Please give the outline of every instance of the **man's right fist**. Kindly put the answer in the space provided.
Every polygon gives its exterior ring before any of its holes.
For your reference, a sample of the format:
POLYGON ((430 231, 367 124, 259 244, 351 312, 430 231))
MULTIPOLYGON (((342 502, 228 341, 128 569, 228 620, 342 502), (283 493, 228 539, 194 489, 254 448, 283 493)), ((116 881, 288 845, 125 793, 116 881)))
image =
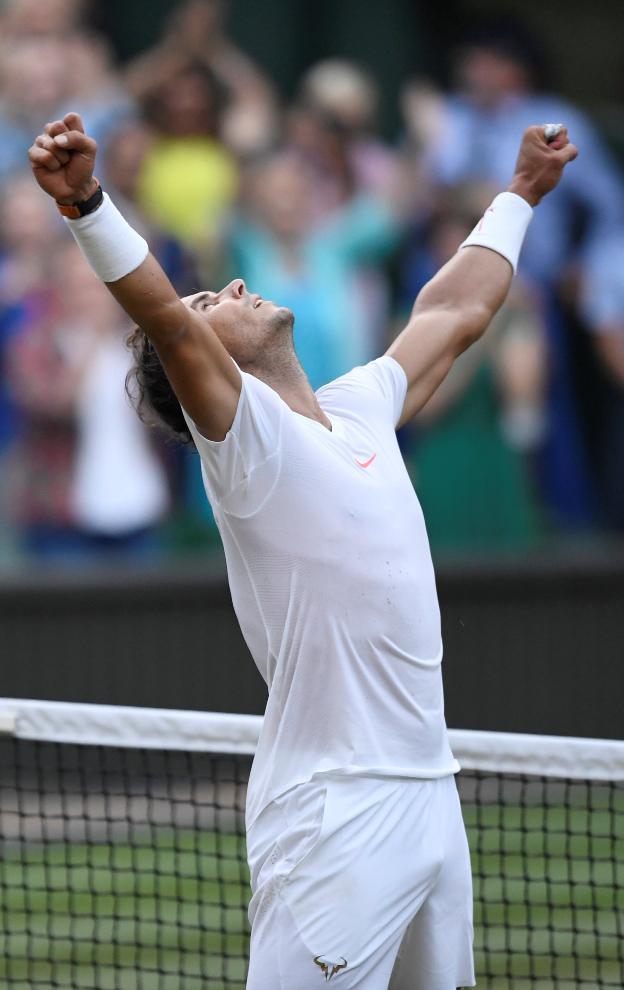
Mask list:
POLYGON ((46 124, 43 134, 39 135, 29 150, 28 154, 35 178, 43 190, 61 204, 70 204, 88 199, 96 190, 97 182, 93 177, 93 172, 97 147, 96 142, 85 134, 81 117, 76 113, 67 113, 63 119, 46 124))

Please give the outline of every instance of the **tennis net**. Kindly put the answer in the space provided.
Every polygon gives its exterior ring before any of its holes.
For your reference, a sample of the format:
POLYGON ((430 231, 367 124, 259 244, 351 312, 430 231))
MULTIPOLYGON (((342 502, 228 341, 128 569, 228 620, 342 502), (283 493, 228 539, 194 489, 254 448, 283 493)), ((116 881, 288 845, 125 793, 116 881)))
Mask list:
MULTIPOLYGON (((245 859, 244 806, 247 778, 261 723, 260 717, 3 699, 0 703, 0 986, 10 988, 88 988, 92 990, 243 990, 248 956, 248 876, 245 859)), ((475 956, 478 986, 490 990, 623 987, 624 981, 624 742, 450 730, 453 749, 463 768, 458 781, 472 857, 475 901, 475 956)))

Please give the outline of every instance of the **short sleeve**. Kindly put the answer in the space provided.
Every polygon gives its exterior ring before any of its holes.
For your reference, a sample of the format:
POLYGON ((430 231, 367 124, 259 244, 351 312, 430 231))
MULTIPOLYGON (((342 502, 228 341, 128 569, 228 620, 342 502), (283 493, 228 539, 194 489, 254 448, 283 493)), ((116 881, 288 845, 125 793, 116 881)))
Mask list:
POLYGON ((182 410, 201 460, 204 482, 209 499, 214 508, 235 516, 244 517, 254 514, 266 501, 276 484, 281 466, 281 436, 284 413, 284 403, 275 391, 248 373, 242 373, 242 387, 234 420, 230 429, 223 441, 212 441, 204 437, 188 414, 182 410))
POLYGON ((365 370, 370 374, 389 409, 395 428, 401 417, 407 392, 407 377, 403 368, 394 358, 384 354, 384 356, 366 365, 365 370))
POLYGON ((357 367, 347 374, 318 390, 317 394, 322 408, 330 413, 358 414, 369 423, 374 416, 395 428, 401 417, 407 391, 407 378, 401 365, 392 357, 385 355, 363 366, 357 367))

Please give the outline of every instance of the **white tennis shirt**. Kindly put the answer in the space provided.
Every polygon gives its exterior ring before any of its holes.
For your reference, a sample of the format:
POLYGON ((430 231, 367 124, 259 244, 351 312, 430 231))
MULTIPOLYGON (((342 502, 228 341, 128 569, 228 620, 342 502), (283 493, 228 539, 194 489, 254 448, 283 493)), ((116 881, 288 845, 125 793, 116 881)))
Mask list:
POLYGON ((407 389, 405 372, 387 355, 324 386, 315 394, 333 429, 292 411, 273 389, 245 372, 235 420, 223 442, 207 441, 186 416, 201 458, 205 486, 223 540, 233 604, 247 645, 269 689, 266 713, 250 779, 247 803, 248 828, 270 801, 320 772, 436 778, 460 769, 450 750, 444 718, 440 616, 431 557, 421 508, 403 463, 395 432, 407 389))

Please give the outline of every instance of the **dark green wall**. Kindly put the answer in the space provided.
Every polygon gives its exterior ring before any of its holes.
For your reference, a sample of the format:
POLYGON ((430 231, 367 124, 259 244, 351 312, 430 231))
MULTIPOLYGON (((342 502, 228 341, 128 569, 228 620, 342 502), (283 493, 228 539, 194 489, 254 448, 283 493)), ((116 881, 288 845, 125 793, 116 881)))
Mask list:
MULTIPOLYGON (((440 30, 436 26, 436 18, 422 12, 428 5, 406 0, 369 1, 357 0, 230 0, 228 20, 230 34, 268 73, 287 100, 293 95, 302 72, 317 60, 331 56, 343 56, 360 62, 376 76, 382 88, 381 127, 391 137, 399 126, 395 95, 402 80, 412 72, 435 72, 439 60, 440 30)), ((173 0, 107 0, 100 5, 97 21, 110 37, 120 59, 125 60, 157 39, 166 15, 174 6, 173 0)))
MULTIPOLYGON (((443 80, 451 43, 470 29, 481 16, 514 17, 531 30, 543 44, 555 88, 579 104, 601 111, 607 106, 624 100, 623 17, 622 0, 599 0, 598 4, 580 0, 545 0, 528 4, 523 0, 329 0, 230 0, 228 22, 231 36, 262 65, 275 80, 286 97, 291 93, 303 69, 319 58, 339 54, 360 60, 376 73, 384 90, 384 105, 389 125, 394 119, 395 98, 398 82, 412 72, 425 72, 443 80)), ((174 0, 98 0, 93 18, 108 33, 121 60, 130 57, 157 39, 165 15, 175 6, 174 0)))
MULTIPOLYGON (((221 567, 210 573, 205 568, 157 573, 43 574, 0 580, 0 695, 56 700, 262 713, 267 692, 242 640, 221 567)), ((620 738, 624 731, 622 711, 622 673, 624 666, 624 555, 616 562, 497 564, 437 567, 445 646, 444 670, 447 722, 452 727, 620 738)))

